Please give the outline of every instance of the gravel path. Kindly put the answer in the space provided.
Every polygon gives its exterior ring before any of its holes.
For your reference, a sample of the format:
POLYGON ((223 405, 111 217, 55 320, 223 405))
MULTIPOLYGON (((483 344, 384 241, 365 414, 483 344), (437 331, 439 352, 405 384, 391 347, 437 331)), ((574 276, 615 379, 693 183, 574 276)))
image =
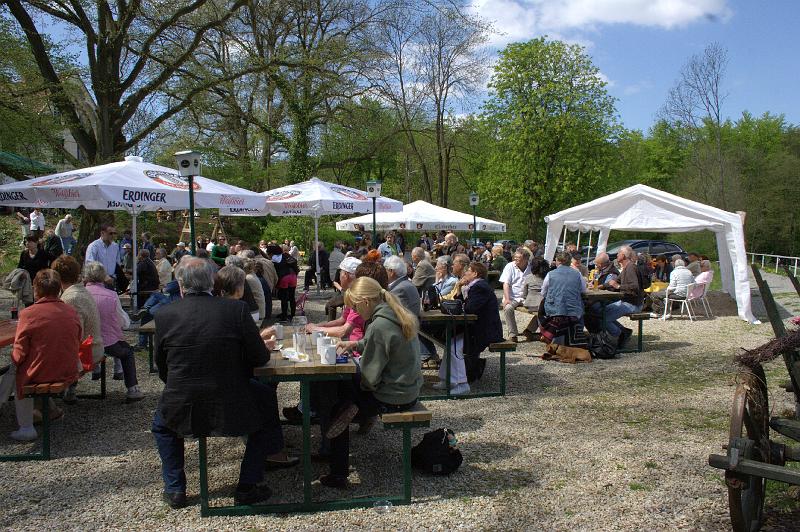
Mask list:
MULTIPOLYGON (((509 359, 507 397, 427 403, 434 414, 433 427, 450 426, 458 435, 465 461, 458 473, 444 479, 414 475, 414 503, 381 516, 370 509, 320 513, 311 515, 199 518, 196 442, 187 442, 187 472, 192 506, 175 512, 160 503, 160 464, 148 429, 162 384, 146 371, 146 355, 141 354, 137 365, 146 400, 125 406, 122 382, 110 381, 110 397, 104 402, 85 400, 67 410, 66 419, 55 424, 52 437, 54 461, 1 464, 0 529, 25 530, 267 530, 371 529, 562 530, 727 530, 729 526, 726 489, 720 472, 705 465, 707 456, 727 441, 728 415, 736 375, 730 360, 738 348, 757 346, 771 336, 769 324, 751 326, 735 317, 735 308, 726 295, 712 294, 716 318, 692 323, 681 319, 645 323, 645 352, 582 365, 564 365, 525 355, 541 353, 541 344, 522 344, 509 359)), ((400 490, 399 436, 378 426, 367 436, 352 436, 354 492, 358 495, 400 490)), ((243 446, 238 439, 210 439, 211 494, 229 503, 243 446)), ((301 473, 300 469, 266 474, 280 501, 299 496, 301 473)), ((788 395, 776 386, 787 376, 781 362, 768 366, 771 408, 777 413, 792 406, 788 395)), ((771 505, 769 530, 797 530, 799 504, 790 513, 771 505)), ((0 454, 16 448, 5 435, 15 428, 13 409, 7 406, 0 413, 0 454)), ((295 384, 279 385, 281 404, 293 404, 299 392, 295 384)), ((300 452, 300 429, 287 427, 286 438, 293 451, 300 452)), ((489 359, 485 387, 497 381, 497 358, 489 359)), ((322 317, 322 303, 311 301, 306 305, 312 320, 322 317)), ((315 496, 330 497, 338 494, 317 486, 315 496)), ((84 379, 80 389, 88 391, 97 384, 84 379)))

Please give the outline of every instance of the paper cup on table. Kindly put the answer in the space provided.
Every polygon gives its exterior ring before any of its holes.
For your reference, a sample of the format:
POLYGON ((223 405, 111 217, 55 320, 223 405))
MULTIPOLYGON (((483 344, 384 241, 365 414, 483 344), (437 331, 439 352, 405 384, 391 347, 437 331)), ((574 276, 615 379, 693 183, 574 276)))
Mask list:
POLYGON ((319 339, 324 336, 322 332, 320 331, 315 331, 311 333, 311 337, 312 345, 313 345, 317 344, 319 339))
POLYGON ((327 365, 332 365, 336 364, 336 345, 324 345, 320 351, 320 355, 321 363, 327 365))
POLYGON ((274 325, 275 337, 278 340, 283 340, 284 338, 284 329, 282 324, 275 323, 277 324, 274 325))
POLYGON ((299 353, 306 353, 306 336, 304 332, 293 333, 293 339, 294 349, 299 353))

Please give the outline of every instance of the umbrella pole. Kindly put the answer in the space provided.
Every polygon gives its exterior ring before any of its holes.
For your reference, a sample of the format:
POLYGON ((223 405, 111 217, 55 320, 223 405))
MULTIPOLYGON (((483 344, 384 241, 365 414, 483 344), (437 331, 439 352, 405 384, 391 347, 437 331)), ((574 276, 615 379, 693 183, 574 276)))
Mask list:
POLYGON ((586 261, 587 267, 590 261, 592 246, 592 232, 590 229, 589 236, 588 249, 586 261))
POLYGON ((314 241, 316 260, 316 287, 317 295, 319 295, 321 290, 321 271, 319 257, 319 246, 318 227, 319 217, 315 215, 314 219, 315 233, 315 243, 314 241))
POLYGON ((136 262, 137 258, 137 219, 138 215, 134 205, 132 208, 132 247, 133 258, 132 263, 132 285, 129 291, 131 295, 131 301, 132 309, 134 313, 138 310, 138 291, 137 266, 136 262))

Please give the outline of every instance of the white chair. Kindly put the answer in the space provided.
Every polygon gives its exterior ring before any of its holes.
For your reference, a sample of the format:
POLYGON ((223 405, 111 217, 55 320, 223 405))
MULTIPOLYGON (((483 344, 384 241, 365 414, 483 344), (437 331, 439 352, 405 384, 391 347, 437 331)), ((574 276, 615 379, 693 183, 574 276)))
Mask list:
POLYGON ((704 311, 707 318, 713 317, 713 313, 710 307, 710 304, 707 299, 707 294, 709 289, 710 283, 698 283, 698 286, 702 287, 702 293, 695 299, 700 301, 703 306, 704 311))
POLYGON ((690 321, 694 321, 695 316, 692 311, 692 302, 695 298, 690 297, 692 293, 697 284, 698 283, 691 283, 686 286, 687 293, 687 297, 672 296, 674 289, 668 287, 666 291, 666 296, 664 302, 664 312, 661 319, 666 320, 668 315, 671 315, 671 310, 673 302, 680 302, 681 306, 680 313, 682 317, 685 309, 689 317, 690 321))

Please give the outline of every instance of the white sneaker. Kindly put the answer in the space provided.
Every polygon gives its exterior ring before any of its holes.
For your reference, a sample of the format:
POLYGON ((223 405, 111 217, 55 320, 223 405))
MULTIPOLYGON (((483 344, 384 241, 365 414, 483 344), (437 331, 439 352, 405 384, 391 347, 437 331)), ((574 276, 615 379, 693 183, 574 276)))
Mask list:
POLYGON ((133 402, 141 400, 144 398, 144 394, 141 391, 138 385, 134 385, 129 388, 126 395, 126 402, 133 402))
POLYGON ((436 390, 445 390, 446 388, 446 386, 445 381, 441 380, 440 381, 434 384, 433 384, 432 388, 436 390))
POLYGON ((663 321, 669 319, 671 319, 671 314, 668 314, 664 316, 659 318, 660 319, 663 321))
POLYGON ((11 438, 18 441, 32 441, 38 439, 38 435, 33 425, 28 427, 21 427, 16 431, 12 432, 10 435, 11 438))
POLYGON ((470 387, 468 383, 460 383, 453 387, 450 391, 450 395, 462 395, 470 393, 470 387))
POLYGON ((651 311, 650 316, 652 319, 656 319, 661 317, 660 315, 653 312, 652 313, 651 311))

